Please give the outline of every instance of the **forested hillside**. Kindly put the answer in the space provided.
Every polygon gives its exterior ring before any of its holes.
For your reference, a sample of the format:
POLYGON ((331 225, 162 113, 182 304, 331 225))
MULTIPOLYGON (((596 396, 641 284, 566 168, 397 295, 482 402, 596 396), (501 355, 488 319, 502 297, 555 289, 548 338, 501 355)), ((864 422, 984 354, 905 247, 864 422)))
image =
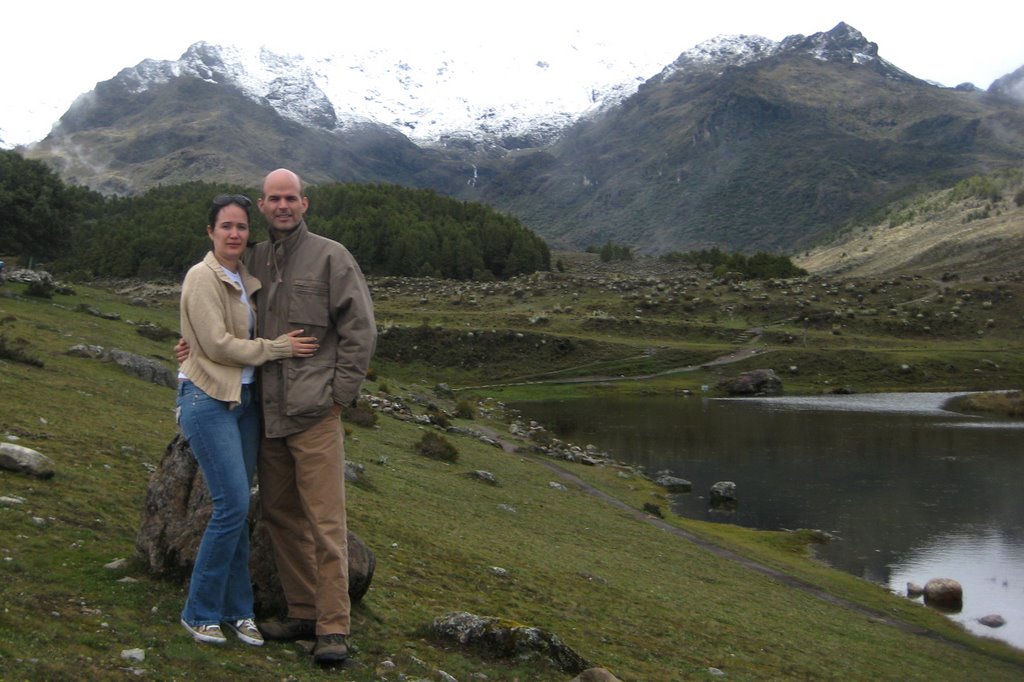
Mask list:
MULTIPOLYGON (((219 193, 242 193, 258 198, 258 189, 200 181, 154 188, 139 196, 109 197, 65 184, 41 162, 21 158, 17 153, 6 151, 0 155, 0 215, 7 216, 0 224, 0 244, 5 255, 19 256, 25 263, 44 261, 49 268, 81 278, 98 277, 177 278, 209 248, 205 232, 206 213, 210 200, 219 193)), ((514 218, 498 213, 486 206, 444 197, 430 190, 416 190, 393 185, 328 184, 308 187, 310 229, 346 244, 368 274, 423 276, 485 280, 550 269, 550 252, 545 242, 514 218)), ((253 239, 265 239, 264 221, 253 208, 253 239)))

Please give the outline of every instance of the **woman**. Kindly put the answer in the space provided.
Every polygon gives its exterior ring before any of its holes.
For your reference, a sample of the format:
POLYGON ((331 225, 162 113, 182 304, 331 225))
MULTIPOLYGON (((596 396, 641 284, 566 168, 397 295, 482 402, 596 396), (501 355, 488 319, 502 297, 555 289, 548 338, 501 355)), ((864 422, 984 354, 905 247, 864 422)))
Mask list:
POLYGON ((244 642, 258 647, 264 641, 254 622, 252 587, 248 568, 249 546, 247 518, 251 483, 255 470, 260 434, 260 407, 254 384, 254 366, 289 357, 311 357, 317 349, 316 338, 299 336, 303 330, 294 330, 275 339, 254 338, 255 310, 249 297, 261 287, 260 282, 250 275, 240 260, 248 244, 250 199, 242 195, 220 195, 211 202, 207 231, 213 249, 187 273, 182 286, 180 313, 182 335, 191 348, 180 368, 177 402, 180 426, 203 473, 213 501, 213 511, 197 552, 181 623, 197 641, 218 644, 226 642, 221 626, 222 622, 244 642))

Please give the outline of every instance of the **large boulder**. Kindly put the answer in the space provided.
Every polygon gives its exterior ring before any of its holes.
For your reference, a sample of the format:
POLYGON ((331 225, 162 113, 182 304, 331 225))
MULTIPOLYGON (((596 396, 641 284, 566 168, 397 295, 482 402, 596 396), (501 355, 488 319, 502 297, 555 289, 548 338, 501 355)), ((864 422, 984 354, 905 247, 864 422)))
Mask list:
POLYGON ((756 369, 741 374, 730 380, 724 380, 720 385, 729 395, 744 396, 767 396, 780 394, 782 390, 782 382, 773 369, 756 369))
POLYGON ((82 344, 77 344, 69 349, 68 353, 73 356, 113 362, 122 368, 126 373, 137 378, 159 385, 171 388, 177 388, 178 384, 177 370, 169 367, 159 361, 115 348, 107 349, 101 346, 82 344))
POLYGON ((962 585, 957 580, 946 578, 934 578, 927 582, 924 589, 924 600, 927 605, 935 607, 941 610, 959 612, 962 607, 963 599, 962 585))
POLYGON ((487 656, 510 659, 541 659, 570 675, 577 675, 594 666, 560 640, 557 636, 540 628, 526 626, 499 618, 480 616, 465 612, 452 612, 436 618, 432 625, 432 632, 437 638, 455 642, 466 648, 487 656))
POLYGON ((54 477, 54 463, 52 459, 32 449, 9 443, 0 443, 0 469, 22 473, 43 479, 48 479, 54 477))
MULTIPOLYGON (((210 494, 186 439, 179 432, 169 444, 159 467, 149 481, 139 530, 136 539, 136 549, 152 573, 183 581, 190 575, 201 538, 212 512, 210 494)), ((250 570, 253 583, 256 612, 261 615, 284 614, 285 603, 270 545, 269 537, 261 521, 258 490, 254 490, 250 507, 250 570)), ((348 592, 353 603, 358 602, 368 591, 375 568, 375 555, 356 535, 348 531, 349 572, 348 592)))

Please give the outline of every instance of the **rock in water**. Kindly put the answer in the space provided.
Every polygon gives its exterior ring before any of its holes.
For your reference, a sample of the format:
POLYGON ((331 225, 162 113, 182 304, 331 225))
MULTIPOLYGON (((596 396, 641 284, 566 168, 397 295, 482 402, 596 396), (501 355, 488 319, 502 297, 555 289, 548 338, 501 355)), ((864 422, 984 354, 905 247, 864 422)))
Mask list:
POLYGON ((925 604, 947 610, 958 610, 962 607, 963 593, 961 584, 956 580, 945 578, 936 578, 928 581, 925 586, 924 593, 925 604))

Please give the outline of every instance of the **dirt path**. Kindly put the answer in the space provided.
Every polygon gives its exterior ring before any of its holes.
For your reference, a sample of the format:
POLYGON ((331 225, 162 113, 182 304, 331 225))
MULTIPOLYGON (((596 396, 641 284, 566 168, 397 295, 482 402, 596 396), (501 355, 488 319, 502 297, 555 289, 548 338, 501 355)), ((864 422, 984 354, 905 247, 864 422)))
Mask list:
MULTIPOLYGON (((665 370, 649 374, 624 376, 626 375, 612 376, 604 375, 558 378, 540 378, 527 380, 481 385, 457 387, 453 390, 482 389, 529 385, 552 384, 570 384, 601 383, 648 380, 680 373, 693 372, 705 367, 723 365, 738 362, 753 356, 771 352, 766 345, 744 347, 704 363, 665 370)), ((753 334, 755 339, 760 337, 762 329, 758 328, 746 332, 753 334)), ((568 370, 558 370, 563 372, 568 370)))

